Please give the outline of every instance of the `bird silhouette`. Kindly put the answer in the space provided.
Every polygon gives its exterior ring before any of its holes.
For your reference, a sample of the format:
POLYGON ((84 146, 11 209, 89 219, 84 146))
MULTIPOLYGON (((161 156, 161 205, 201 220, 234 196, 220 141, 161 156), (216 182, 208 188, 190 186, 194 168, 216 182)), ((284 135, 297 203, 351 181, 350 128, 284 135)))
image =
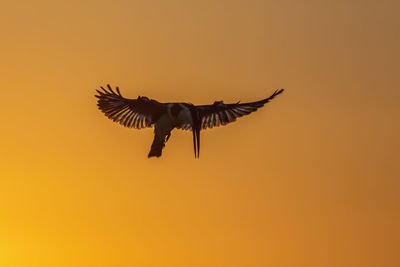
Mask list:
POLYGON ((97 90, 98 106, 101 111, 109 118, 118 123, 126 127, 140 129, 154 126, 154 139, 148 157, 160 157, 163 149, 170 136, 173 129, 191 130, 193 134, 194 154, 198 159, 200 150, 200 130, 227 124, 234 121, 238 118, 251 113, 262 107, 276 96, 282 93, 284 89, 277 90, 270 96, 260 101, 245 103, 224 104, 223 101, 216 101, 211 105, 194 105, 190 103, 162 103, 144 96, 140 96, 136 99, 129 99, 122 96, 118 87, 114 91, 109 84, 106 88, 100 87, 102 91, 97 90))

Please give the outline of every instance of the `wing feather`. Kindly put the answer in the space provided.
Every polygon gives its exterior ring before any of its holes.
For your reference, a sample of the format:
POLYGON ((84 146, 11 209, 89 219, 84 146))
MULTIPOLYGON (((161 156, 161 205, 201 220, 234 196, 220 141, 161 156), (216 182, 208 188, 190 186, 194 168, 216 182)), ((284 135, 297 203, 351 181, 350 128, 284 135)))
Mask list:
POLYGON ((107 117, 120 124, 126 127, 141 129, 141 128, 150 127, 158 120, 162 113, 166 112, 166 106, 155 100, 150 99, 146 97, 139 97, 136 99, 129 99, 122 97, 119 87, 115 87, 115 92, 109 84, 106 88, 100 87, 101 90, 96 90, 98 94, 94 96, 98 98, 98 107, 107 117))
POLYGON ((276 96, 282 93, 285 89, 281 89, 275 91, 271 96, 265 99, 259 101, 246 103, 224 104, 222 101, 216 102, 212 105, 203 105, 195 106, 199 113, 201 120, 201 126, 203 129, 217 127, 215 126, 225 125, 231 122, 236 121, 237 118, 247 115, 253 112, 257 111, 257 109, 262 107, 276 96))

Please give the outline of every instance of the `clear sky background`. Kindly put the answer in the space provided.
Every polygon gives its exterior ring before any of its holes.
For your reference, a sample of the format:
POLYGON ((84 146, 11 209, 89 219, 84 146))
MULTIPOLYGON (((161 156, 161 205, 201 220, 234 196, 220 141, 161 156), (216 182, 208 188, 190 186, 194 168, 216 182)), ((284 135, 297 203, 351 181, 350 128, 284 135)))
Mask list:
POLYGON ((399 165, 400 135, 400 37, 399 1, 348 0, 344 1, 256 1, 182 1, 102 1, 3 1, 0 13, 1 88, 0 175, 0 266, 71 266, 122 267, 185 266, 364 267, 400 267, 400 169, 399 165), (160 159, 146 159, 153 137, 153 129, 135 130, 125 128, 106 118, 96 107, 95 88, 106 84, 119 85, 124 96, 133 98, 143 95, 165 102, 184 101, 200 104, 257 100, 269 96, 275 89, 286 88, 285 92, 257 112, 234 123, 202 132, 200 160, 194 159, 191 133, 175 130, 160 159))

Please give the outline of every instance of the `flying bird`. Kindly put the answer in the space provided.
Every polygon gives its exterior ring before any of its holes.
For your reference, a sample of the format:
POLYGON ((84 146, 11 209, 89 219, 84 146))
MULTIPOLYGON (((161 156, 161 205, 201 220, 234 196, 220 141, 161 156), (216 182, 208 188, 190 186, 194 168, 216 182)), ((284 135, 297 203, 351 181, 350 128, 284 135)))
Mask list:
POLYGON ((140 129, 154 126, 154 139, 148 157, 160 157, 163 149, 170 136, 173 129, 191 130, 193 134, 194 153, 196 158, 199 158, 200 146, 200 131, 205 129, 227 124, 234 121, 238 118, 251 113, 262 107, 276 96, 282 93, 285 89, 276 90, 271 96, 260 101, 245 103, 224 104, 223 101, 216 101, 211 105, 194 105, 190 103, 162 103, 144 96, 140 96, 136 99, 129 99, 122 96, 118 87, 113 90, 109 84, 106 89, 100 86, 101 90, 97 90, 98 106, 101 111, 109 118, 118 123, 126 127, 140 129))

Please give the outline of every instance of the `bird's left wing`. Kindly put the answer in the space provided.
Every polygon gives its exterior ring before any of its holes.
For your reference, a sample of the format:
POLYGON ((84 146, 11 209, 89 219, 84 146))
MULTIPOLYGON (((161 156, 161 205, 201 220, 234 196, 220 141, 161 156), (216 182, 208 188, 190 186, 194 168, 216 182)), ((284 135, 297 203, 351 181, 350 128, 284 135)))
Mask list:
POLYGON ((265 99, 259 101, 246 103, 225 104, 221 101, 217 101, 212 105, 205 105, 195 106, 199 113, 201 122, 201 129, 211 128, 215 126, 225 125, 236 120, 236 118, 244 116, 249 114, 264 106, 264 104, 268 102, 276 96, 283 92, 285 89, 281 89, 275 91, 271 96, 265 99))
POLYGON ((112 89, 110 85, 107 85, 107 89, 100 87, 103 91, 97 90, 98 95, 94 95, 98 98, 98 107, 107 117, 120 124, 127 127, 139 129, 152 126, 152 125, 166 109, 165 105, 155 100, 150 99, 146 97, 139 97, 136 99, 128 99, 123 97, 120 92, 118 87, 116 87, 116 92, 112 89))

